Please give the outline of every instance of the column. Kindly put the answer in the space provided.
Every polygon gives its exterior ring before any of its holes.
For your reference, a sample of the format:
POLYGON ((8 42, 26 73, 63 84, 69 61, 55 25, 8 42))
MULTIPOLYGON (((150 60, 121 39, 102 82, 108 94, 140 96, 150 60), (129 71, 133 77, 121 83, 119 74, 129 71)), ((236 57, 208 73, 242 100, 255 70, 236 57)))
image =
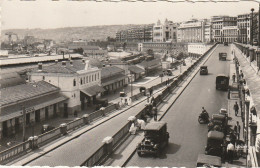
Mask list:
POLYGON ((256 57, 257 67, 260 68, 260 50, 257 50, 256 53, 256 57))

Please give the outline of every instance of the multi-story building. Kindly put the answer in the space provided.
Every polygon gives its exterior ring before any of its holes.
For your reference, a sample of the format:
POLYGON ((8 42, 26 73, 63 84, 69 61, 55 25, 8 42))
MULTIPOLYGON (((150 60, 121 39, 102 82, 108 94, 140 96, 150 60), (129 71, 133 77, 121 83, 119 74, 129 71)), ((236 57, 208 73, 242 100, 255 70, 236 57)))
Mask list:
POLYGON ((204 32, 204 42, 211 42, 212 40, 212 25, 210 21, 210 20, 205 19, 204 32))
POLYGON ((84 53, 83 51, 84 56, 92 58, 102 60, 100 59, 105 59, 105 58, 107 55, 107 51, 100 48, 101 47, 95 46, 85 46, 84 49, 84 53))
POLYGON ((156 24, 153 28, 153 42, 162 42, 171 41, 176 42, 177 40, 177 24, 176 24, 171 21, 169 21, 166 19, 163 25, 159 19, 157 23, 156 24))
POLYGON ((148 42, 152 41, 153 37, 153 25, 147 25, 143 26, 133 27, 126 30, 122 30, 117 32, 116 35, 116 41, 119 42, 148 42))
POLYGON ((211 25, 209 21, 205 19, 201 20, 193 19, 190 20, 185 22, 182 22, 178 28, 178 42, 187 42, 191 43, 198 42, 210 42, 211 40, 211 25))
POLYGON ((233 42, 237 41, 238 37, 237 19, 237 17, 223 16, 213 16, 211 19, 212 24, 213 36, 213 41, 218 42, 233 42))
POLYGON ((251 14, 252 17, 250 18, 253 18, 251 24, 251 29, 250 33, 252 33, 251 36, 252 40, 251 41, 251 45, 258 45, 259 37, 258 38, 259 34, 259 16, 258 12, 256 13, 251 14))
POLYGON ((105 90, 101 86, 101 70, 96 67, 90 67, 88 60, 84 60, 80 61, 80 60, 67 62, 63 61, 52 65, 46 66, 39 65, 38 69, 32 70, 29 74, 29 81, 33 82, 36 81, 45 81, 59 88, 60 88, 60 93, 64 95, 69 98, 64 105, 64 111, 65 115, 72 114, 76 111, 80 111, 85 109, 86 105, 90 105, 95 102, 96 96, 98 96, 105 90))
POLYGON ((245 44, 250 42, 250 14, 240 14, 242 15, 238 15, 237 20, 238 36, 238 40, 236 40, 240 43, 245 43, 245 44))

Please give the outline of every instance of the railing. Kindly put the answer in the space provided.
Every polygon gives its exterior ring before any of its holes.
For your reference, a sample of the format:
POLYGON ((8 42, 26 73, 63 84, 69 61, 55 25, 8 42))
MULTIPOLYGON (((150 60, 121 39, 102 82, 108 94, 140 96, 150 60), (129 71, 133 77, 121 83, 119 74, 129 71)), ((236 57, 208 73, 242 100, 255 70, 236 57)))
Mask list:
POLYGON ((24 141, 26 142, 21 143, 6 150, 1 152, 0 155, 0 164, 2 164, 12 158, 14 158, 14 157, 19 155, 19 154, 27 152, 31 150, 30 146, 30 142, 28 141, 24 141))
POLYGON ((40 145, 45 144, 51 140, 53 139, 61 136, 60 128, 58 128, 60 127, 56 128, 45 133, 38 136, 38 141, 37 139, 38 145, 40 145))
POLYGON ((78 127, 84 124, 83 119, 84 118, 81 118, 74 120, 68 123, 67 124, 67 130, 70 131, 68 130, 73 130, 78 127))
POLYGON ((91 167, 95 165, 101 158, 105 156, 106 152, 105 145, 103 145, 94 153, 82 164, 79 166, 84 166, 91 167))

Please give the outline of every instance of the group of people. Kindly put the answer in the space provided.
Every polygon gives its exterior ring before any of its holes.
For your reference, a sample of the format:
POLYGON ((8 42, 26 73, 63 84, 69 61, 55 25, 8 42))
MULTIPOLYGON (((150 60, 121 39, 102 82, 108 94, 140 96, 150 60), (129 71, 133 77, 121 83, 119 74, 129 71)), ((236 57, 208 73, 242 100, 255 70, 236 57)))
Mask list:
MULTIPOLYGON (((243 70, 240 70, 239 79, 239 80, 243 80, 244 75, 242 71, 243 70)), ((234 72, 232 76, 233 83, 237 82, 236 81, 236 74, 234 72)))

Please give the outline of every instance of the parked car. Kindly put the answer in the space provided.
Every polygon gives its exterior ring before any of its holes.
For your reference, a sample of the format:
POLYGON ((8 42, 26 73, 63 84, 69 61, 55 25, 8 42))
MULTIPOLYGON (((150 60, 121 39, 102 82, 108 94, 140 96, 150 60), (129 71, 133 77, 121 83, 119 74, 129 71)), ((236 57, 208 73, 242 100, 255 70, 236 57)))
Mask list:
POLYGON ((201 66, 200 69, 200 75, 208 75, 208 71, 207 66, 201 66))
POLYGON ((227 53, 219 53, 219 60, 226 61, 227 55, 227 53))
POLYGON ((173 72, 172 71, 174 70, 170 69, 167 69, 166 72, 168 76, 173 76, 173 72))
POLYGON ((224 90, 228 90, 229 86, 229 77, 223 74, 220 74, 216 76, 216 89, 224 90))
POLYGON ((48 124, 43 124, 45 125, 42 125, 41 133, 43 134, 54 129, 55 127, 48 124))
POLYGON ((220 156, 221 157, 223 153, 224 134, 223 132, 215 131, 211 131, 208 133, 207 142, 207 146, 205 148, 205 154, 210 155, 216 156, 220 156))
POLYGON ((199 154, 197 161, 196 167, 222 167, 222 164, 221 157, 209 155, 201 154, 199 154))
POLYGON ((141 143, 138 144, 137 149, 137 153, 140 157, 141 156, 144 154, 153 154, 156 156, 158 156, 159 155, 161 150, 167 146, 169 141, 169 134, 167 131, 167 123, 165 122, 160 121, 158 122, 149 123, 145 126, 144 131, 144 138, 141 143))

